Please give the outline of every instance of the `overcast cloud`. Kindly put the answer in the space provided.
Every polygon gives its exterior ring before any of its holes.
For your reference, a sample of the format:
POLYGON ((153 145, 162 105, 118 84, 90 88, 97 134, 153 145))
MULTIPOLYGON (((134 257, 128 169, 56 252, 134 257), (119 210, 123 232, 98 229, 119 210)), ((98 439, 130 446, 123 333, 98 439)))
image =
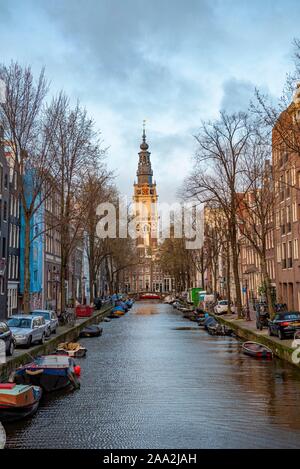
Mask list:
POLYGON ((219 109, 234 111, 246 108, 256 85, 275 95, 279 94, 287 71, 292 69, 291 44, 294 37, 299 36, 300 2, 291 0, 263 0, 251 2, 244 0, 53 0, 0 0, 0 60, 8 63, 12 59, 31 64, 36 72, 44 65, 54 93, 61 88, 74 98, 78 97, 94 118, 109 149, 107 161, 110 168, 116 170, 119 190, 131 196, 137 164, 142 122, 145 117, 154 173, 161 200, 173 200, 180 183, 190 167, 190 158, 195 148, 193 137, 201 120, 216 116, 219 109))

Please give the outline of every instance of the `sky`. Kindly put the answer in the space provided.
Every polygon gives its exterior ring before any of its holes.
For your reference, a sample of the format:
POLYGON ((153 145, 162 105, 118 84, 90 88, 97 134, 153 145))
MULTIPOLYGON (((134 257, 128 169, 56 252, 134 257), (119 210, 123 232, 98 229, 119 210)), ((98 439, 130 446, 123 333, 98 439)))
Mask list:
POLYGON ((12 60, 31 66, 36 74, 45 66, 53 95, 62 88, 74 101, 77 97, 93 118, 102 135, 103 146, 108 147, 106 162, 109 168, 115 171, 117 185, 121 193, 131 196, 137 168, 139 147, 142 131, 142 121, 146 118, 146 131, 158 193, 162 202, 172 202, 185 176, 192 170, 192 156, 196 149, 194 136, 203 120, 216 118, 221 108, 231 112, 246 109, 256 86, 276 97, 280 94, 286 73, 293 69, 292 39, 300 36, 300 1, 294 0, 156 0, 0 0, 0 61, 8 64, 12 60))

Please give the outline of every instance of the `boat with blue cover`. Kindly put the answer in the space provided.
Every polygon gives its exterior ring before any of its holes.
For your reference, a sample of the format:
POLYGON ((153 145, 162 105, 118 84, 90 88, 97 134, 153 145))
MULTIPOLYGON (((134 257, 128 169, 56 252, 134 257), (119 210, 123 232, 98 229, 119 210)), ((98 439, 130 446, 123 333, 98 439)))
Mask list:
POLYGON ((40 386, 44 391, 49 392, 65 388, 71 386, 75 389, 80 387, 79 379, 80 373, 80 367, 75 365, 73 358, 65 355, 48 355, 46 356, 37 357, 33 362, 20 367, 15 371, 14 380, 15 384, 31 385, 40 386))

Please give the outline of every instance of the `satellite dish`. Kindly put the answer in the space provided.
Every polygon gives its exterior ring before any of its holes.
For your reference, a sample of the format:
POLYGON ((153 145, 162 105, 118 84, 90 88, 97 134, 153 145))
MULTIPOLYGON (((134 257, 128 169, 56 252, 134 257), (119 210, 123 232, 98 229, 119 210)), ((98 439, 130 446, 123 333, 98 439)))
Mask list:
POLYGON ((1 423, 0 421, 0 449, 4 449, 6 442, 6 433, 4 428, 1 423))

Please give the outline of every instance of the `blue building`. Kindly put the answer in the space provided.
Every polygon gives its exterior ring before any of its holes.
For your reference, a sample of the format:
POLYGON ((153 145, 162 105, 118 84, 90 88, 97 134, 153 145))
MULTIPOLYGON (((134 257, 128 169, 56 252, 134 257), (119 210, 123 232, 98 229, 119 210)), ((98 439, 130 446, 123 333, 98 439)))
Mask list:
MULTIPOLYGON (((44 219, 44 204, 40 204, 41 200, 38 196, 36 202, 36 206, 40 205, 34 214, 31 220, 30 229, 31 248, 30 249, 30 259, 29 263, 30 267, 30 295, 31 309, 43 308, 43 255, 44 245, 43 241, 44 219)), ((20 290, 21 296, 24 292, 24 264, 25 242, 25 225, 24 212, 21 205, 20 216, 20 223, 21 227, 20 236, 20 290)), ((28 204, 30 204, 32 195, 32 178, 30 174, 25 175, 25 181, 27 189, 26 200, 28 204)))
POLYGON ((5 155, 4 146, 4 137, 3 128, 0 126, 0 319, 4 319, 7 315, 7 277, 8 271, 7 267, 8 253, 8 239, 9 231, 8 227, 9 223, 9 169, 5 155))

